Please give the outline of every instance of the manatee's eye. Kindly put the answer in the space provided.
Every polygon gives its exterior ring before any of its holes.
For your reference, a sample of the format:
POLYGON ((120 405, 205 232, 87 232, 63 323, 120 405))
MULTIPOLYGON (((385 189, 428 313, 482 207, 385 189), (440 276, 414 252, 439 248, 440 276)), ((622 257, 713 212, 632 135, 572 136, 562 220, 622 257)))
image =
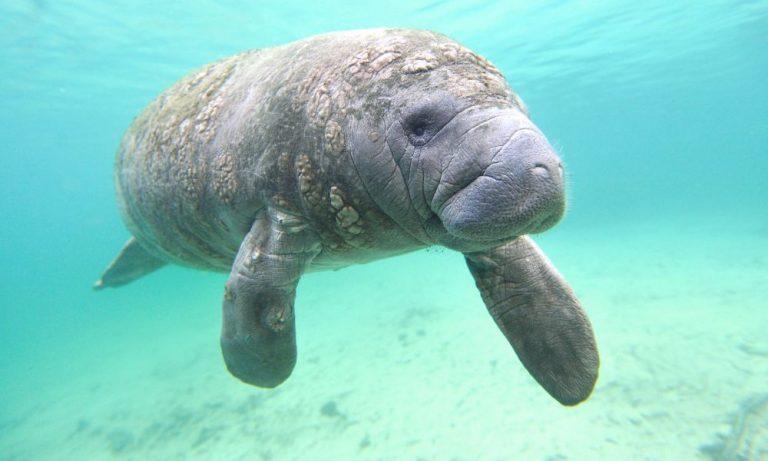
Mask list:
POLYGON ((433 124, 429 117, 423 116, 427 114, 422 114, 422 116, 410 117, 406 121, 405 126, 405 130, 410 142, 416 146, 423 146, 430 140, 434 133, 430 133, 430 129, 433 124))
POLYGON ((412 145, 418 147, 423 146, 429 142, 456 114, 459 110, 458 103, 450 96, 443 94, 435 94, 418 102, 406 110, 401 123, 403 130, 409 141, 412 145))

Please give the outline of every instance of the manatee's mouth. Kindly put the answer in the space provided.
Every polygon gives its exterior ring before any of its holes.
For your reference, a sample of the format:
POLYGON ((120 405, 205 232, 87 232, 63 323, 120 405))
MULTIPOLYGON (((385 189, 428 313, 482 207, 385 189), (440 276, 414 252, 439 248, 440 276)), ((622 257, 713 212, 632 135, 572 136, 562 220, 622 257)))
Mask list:
POLYGON ((442 245, 460 251, 478 251, 498 246, 521 236, 540 233, 546 231, 558 223, 562 216, 563 212, 554 211, 548 214, 532 212, 529 214, 533 217, 526 221, 521 218, 520 223, 500 230, 494 229, 490 226, 486 229, 481 229, 477 232, 458 231, 455 222, 447 225, 438 214, 433 214, 425 223, 425 229, 429 235, 442 245))
POLYGON ((527 212, 522 213, 513 225, 510 226, 509 232, 515 236, 541 233, 551 228, 559 222, 564 213, 564 201, 551 201, 553 202, 538 203, 530 208, 527 212))
MULTIPOLYGON (((448 200, 437 215, 446 231, 453 236, 466 240, 481 242, 490 242, 509 239, 522 235, 542 233, 560 222, 565 210, 565 202, 563 194, 555 190, 524 197, 519 204, 510 204, 498 203, 480 201, 476 199, 476 192, 461 190, 448 200)), ((485 192, 492 196, 497 195, 492 188, 488 188, 485 192)))
POLYGON ((551 213, 533 221, 529 226, 521 230, 518 235, 536 234, 541 233, 555 226, 561 219, 564 214, 564 205, 561 210, 551 213))

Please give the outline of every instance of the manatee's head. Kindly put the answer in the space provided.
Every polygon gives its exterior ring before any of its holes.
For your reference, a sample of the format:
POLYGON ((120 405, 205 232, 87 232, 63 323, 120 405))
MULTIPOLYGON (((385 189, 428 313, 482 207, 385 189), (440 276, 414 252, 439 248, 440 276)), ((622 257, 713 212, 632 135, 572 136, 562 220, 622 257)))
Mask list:
POLYGON ((354 127, 350 145, 354 162, 374 199, 406 229, 412 229, 416 221, 432 241, 461 249, 493 245, 521 235, 542 232, 557 223, 564 213, 565 201, 563 168, 558 156, 543 134, 530 119, 523 103, 513 92, 500 72, 484 59, 442 35, 409 30, 396 38, 401 40, 381 53, 383 57, 394 48, 397 58, 372 78, 373 83, 366 89, 367 98, 354 127), (376 136, 367 138, 372 131, 376 136))
POLYGON ((565 204, 563 169, 559 158, 543 134, 530 120, 521 104, 514 99, 505 102, 490 98, 463 99, 437 86, 420 92, 403 106, 396 122, 391 125, 386 137, 392 154, 413 169, 410 195, 422 200, 450 235, 459 239, 477 242, 491 242, 543 231, 554 225, 563 215, 565 204))

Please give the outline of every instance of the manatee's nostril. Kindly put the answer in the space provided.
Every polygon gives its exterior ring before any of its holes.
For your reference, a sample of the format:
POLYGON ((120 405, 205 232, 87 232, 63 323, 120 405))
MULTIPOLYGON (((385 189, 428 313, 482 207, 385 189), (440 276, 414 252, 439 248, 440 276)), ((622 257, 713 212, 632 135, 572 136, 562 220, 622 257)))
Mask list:
POLYGON ((550 173, 549 169, 545 164, 541 163, 536 163, 532 169, 531 170, 532 173, 540 177, 544 178, 548 178, 550 177, 550 173))

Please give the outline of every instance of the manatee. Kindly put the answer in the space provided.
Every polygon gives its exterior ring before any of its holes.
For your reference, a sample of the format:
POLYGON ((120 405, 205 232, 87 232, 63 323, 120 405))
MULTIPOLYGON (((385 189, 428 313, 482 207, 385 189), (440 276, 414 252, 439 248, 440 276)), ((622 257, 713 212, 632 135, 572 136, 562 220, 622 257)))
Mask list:
POLYGON ((118 149, 114 174, 118 206, 131 237, 94 287, 119 287, 170 263, 229 273, 222 301, 223 319, 220 344, 227 369, 240 380, 259 387, 276 387, 289 377, 297 360, 293 299, 303 273, 343 268, 437 245, 462 252, 488 311, 531 375, 561 404, 574 405, 589 397, 597 378, 599 360, 592 328, 571 288, 528 235, 542 232, 559 221, 565 209, 563 164, 500 71, 485 59, 443 35, 421 30, 376 29, 330 33, 271 48, 248 51, 213 63, 185 77, 151 102, 127 129, 118 149))

